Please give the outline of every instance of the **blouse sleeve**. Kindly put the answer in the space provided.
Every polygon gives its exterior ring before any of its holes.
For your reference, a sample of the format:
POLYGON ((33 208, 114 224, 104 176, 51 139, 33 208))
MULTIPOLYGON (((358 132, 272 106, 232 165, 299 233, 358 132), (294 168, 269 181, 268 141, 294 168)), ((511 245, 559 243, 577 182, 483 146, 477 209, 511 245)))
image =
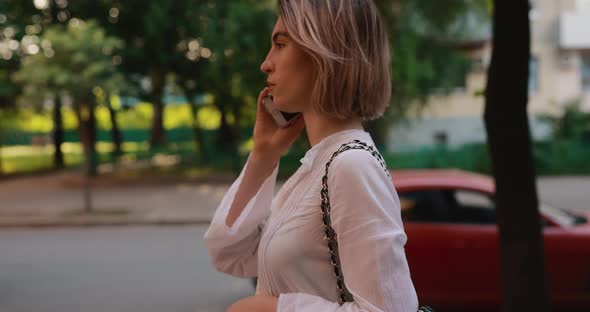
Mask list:
POLYGON ((280 312, 313 312, 317 311, 350 312, 370 311, 375 312, 416 312, 418 308, 417 296, 411 279, 404 248, 407 239, 403 229, 400 212, 399 199, 391 181, 379 163, 369 152, 362 150, 352 150, 343 153, 335 158, 330 168, 328 180, 332 225, 337 235, 341 265, 346 286, 353 296, 355 302, 348 302, 342 305, 313 295, 297 293, 280 295, 278 308, 280 312))
POLYGON ((204 240, 215 268, 222 272, 240 277, 257 277, 257 251, 263 225, 270 214, 278 168, 278 164, 274 169, 271 175, 266 179, 231 227, 226 226, 226 219, 244 175, 246 164, 240 175, 224 196, 214 215, 210 225, 204 236, 204 240))

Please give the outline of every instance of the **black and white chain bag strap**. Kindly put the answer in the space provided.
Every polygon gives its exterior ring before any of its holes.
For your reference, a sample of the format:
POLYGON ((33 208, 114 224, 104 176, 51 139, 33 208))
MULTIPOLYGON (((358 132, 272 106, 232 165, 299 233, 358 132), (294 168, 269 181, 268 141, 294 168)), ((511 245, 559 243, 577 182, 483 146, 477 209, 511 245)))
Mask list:
MULTIPOLYGON (((340 304, 353 301, 353 297, 346 287, 342 274, 338 252, 337 235, 332 226, 330 215, 331 207, 328 192, 328 171, 331 164, 335 157, 348 150, 365 150, 371 153, 379 162, 391 180, 391 177, 387 169, 383 158, 375 148, 359 140, 353 140, 353 141, 343 144, 334 152, 325 166, 325 173, 322 179, 322 188, 320 193, 321 197, 321 208, 323 216, 323 221, 325 234, 330 254, 330 258, 333 266, 339 295, 339 300, 340 304)), ((418 312, 435 312, 429 306, 419 307, 418 312)))

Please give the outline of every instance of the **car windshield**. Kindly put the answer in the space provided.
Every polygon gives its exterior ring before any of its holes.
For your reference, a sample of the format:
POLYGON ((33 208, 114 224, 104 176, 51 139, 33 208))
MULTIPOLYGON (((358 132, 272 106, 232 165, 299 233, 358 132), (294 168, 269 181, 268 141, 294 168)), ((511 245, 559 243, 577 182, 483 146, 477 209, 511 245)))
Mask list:
MULTIPOLYGON (((429 189, 427 190, 422 190, 399 193, 402 213, 402 218, 406 221, 421 222, 444 223, 475 224, 497 224, 494 196, 481 192, 459 189, 429 189)), ((539 208, 540 212, 548 219, 554 222, 561 227, 573 227, 582 224, 587 224, 588 220, 581 215, 542 203, 540 203, 539 208)), ((544 226, 550 226, 546 219, 544 219, 544 226)))
POLYGON ((570 227, 575 226, 580 224, 584 224, 588 222, 586 218, 582 216, 573 213, 566 210, 550 206, 546 204, 541 203, 539 208, 544 214, 550 217, 555 221, 561 226, 566 227, 570 227))

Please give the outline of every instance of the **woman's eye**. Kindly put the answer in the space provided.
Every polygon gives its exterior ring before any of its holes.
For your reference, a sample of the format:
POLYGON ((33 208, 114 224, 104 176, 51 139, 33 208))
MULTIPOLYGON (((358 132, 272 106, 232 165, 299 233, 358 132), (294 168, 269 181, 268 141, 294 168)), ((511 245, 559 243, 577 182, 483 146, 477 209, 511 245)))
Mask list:
POLYGON ((275 43, 275 46, 280 49, 281 49, 286 46, 284 45, 286 44, 281 43, 277 43, 279 42, 275 43))

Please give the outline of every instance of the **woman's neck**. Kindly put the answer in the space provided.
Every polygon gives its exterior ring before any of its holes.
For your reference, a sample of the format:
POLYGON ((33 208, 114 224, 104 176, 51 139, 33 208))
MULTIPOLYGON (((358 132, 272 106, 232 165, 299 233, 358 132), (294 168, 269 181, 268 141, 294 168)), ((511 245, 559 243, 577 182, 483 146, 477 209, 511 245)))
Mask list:
POLYGON ((310 145, 313 147, 323 139, 335 133, 347 130, 363 130, 362 122, 357 118, 345 120, 341 120, 333 118, 329 118, 323 115, 313 112, 307 112, 303 114, 306 130, 310 145))

